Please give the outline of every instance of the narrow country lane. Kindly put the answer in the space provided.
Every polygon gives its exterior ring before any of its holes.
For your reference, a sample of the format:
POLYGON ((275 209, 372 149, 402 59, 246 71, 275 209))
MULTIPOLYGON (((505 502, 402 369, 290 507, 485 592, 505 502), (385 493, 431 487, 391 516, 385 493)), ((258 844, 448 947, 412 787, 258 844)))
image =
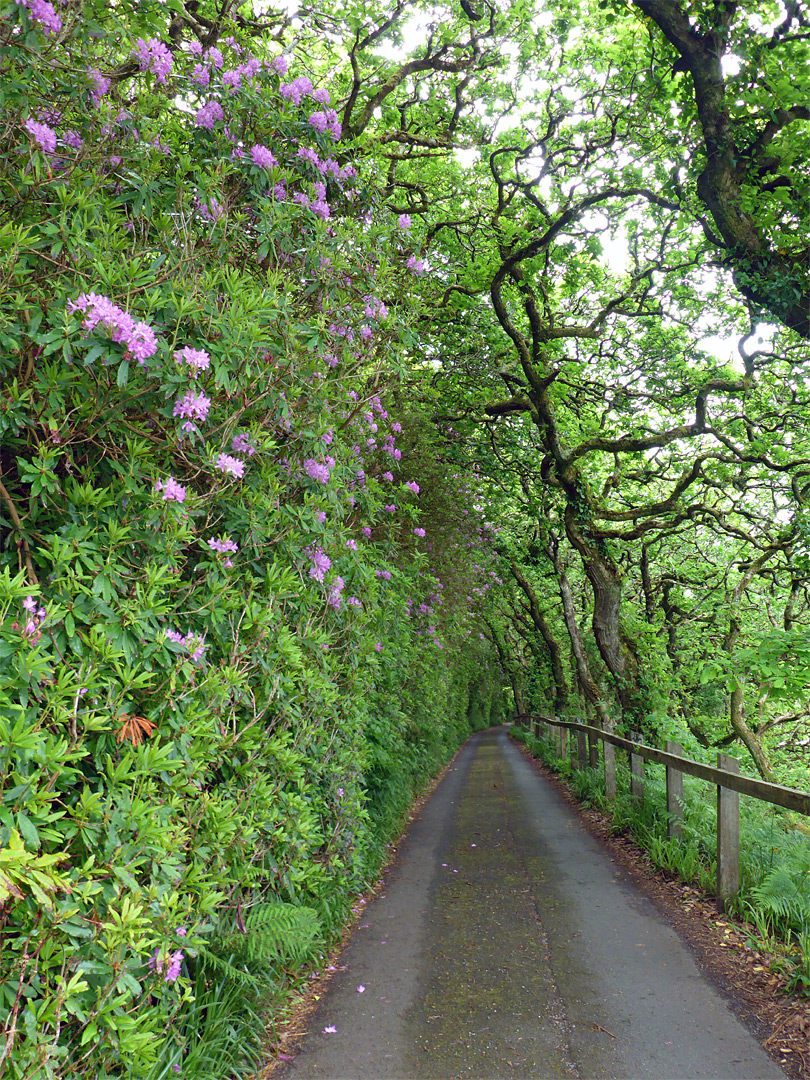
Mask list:
POLYGON ((284 1080, 438 1080, 512 1078, 722 1078, 767 1080, 784 1076, 702 975, 682 941, 581 826, 578 820, 499 728, 472 737, 411 827, 389 874, 384 895, 370 903, 316 1012, 299 1054, 281 1074, 284 1080))

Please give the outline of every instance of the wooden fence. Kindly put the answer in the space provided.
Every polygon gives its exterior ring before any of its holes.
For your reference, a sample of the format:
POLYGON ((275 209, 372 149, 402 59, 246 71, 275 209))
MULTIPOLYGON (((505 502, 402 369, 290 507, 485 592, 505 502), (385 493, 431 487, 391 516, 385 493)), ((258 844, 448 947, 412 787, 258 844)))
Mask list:
POLYGON ((537 737, 543 736, 553 742, 559 757, 567 758, 570 752, 569 739, 575 735, 578 768, 598 768, 600 741, 603 746, 603 759, 606 797, 612 801, 616 796, 615 747, 626 750, 629 756, 631 797, 642 803, 644 796, 644 760, 666 766, 666 790, 669 837, 679 839, 682 835, 683 805, 683 774, 690 775, 717 785, 717 879, 716 890, 718 911, 724 911, 729 901, 739 890, 740 879, 739 858, 739 793, 810 816, 810 794, 740 774, 737 759, 718 752, 717 768, 684 758, 681 744, 667 741, 665 751, 643 744, 639 733, 632 733, 629 739, 578 721, 562 721, 550 716, 532 715, 517 715, 516 721, 527 725, 537 737))

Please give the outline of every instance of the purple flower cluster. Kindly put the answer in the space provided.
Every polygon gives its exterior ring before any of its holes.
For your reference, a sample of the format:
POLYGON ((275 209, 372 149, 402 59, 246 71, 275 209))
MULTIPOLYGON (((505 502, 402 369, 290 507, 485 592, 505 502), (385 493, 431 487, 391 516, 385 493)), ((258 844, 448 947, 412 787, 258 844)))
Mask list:
POLYGON ((57 137, 56 132, 47 125, 28 118, 24 125, 26 129, 47 156, 52 156, 56 153, 57 137))
POLYGON ((195 207, 202 218, 214 222, 218 221, 224 215, 224 209, 217 199, 212 196, 206 199, 195 198, 195 207))
POLYGON ((40 627, 47 614, 44 607, 38 606, 33 596, 29 595, 23 600, 22 605, 26 613, 24 626, 20 626, 15 620, 11 627, 18 630, 27 639, 29 644, 34 644, 42 636, 40 627))
POLYGON ((311 93, 313 86, 310 79, 305 77, 299 77, 287 84, 281 84, 279 90, 281 97, 290 100, 296 105, 300 105, 302 98, 307 94, 311 93))
POLYGON ((151 956, 147 962, 149 969, 164 975, 164 981, 168 982, 172 982, 176 981, 180 974, 184 955, 182 951, 176 951, 167 957, 162 956, 160 950, 156 950, 152 957, 151 956))
POLYGON ((205 350, 199 349, 195 349, 186 345, 183 349, 174 352, 174 357, 177 362, 187 364, 190 370, 189 372, 192 377, 196 377, 198 372, 209 369, 210 363, 210 356, 205 350))
POLYGON ((309 576, 319 583, 323 583, 326 572, 331 568, 331 560, 321 548, 309 549, 308 553, 313 564, 309 571, 309 576))
POLYGON ((89 69, 86 74, 93 84, 90 92, 93 103, 97 109, 100 105, 101 99, 109 92, 111 85, 111 80, 101 75, 99 71, 95 69, 89 69))
POLYGON ((164 501, 175 501, 179 503, 183 503, 186 497, 186 487, 182 486, 170 475, 166 481, 162 481, 158 480, 155 485, 156 492, 162 493, 162 497, 164 501))
POLYGON ((231 448, 234 453, 240 453, 250 457, 255 454, 256 449, 250 441, 247 435, 241 433, 233 436, 231 444, 231 448))
POLYGON ((326 462, 319 462, 312 458, 308 458, 304 461, 303 466, 305 471, 310 478, 323 484, 329 483, 331 473, 329 468, 334 466, 334 459, 327 457, 326 462))
MULTIPOLYGON (((224 555, 229 556, 230 553, 234 553, 238 552, 238 545, 227 536, 221 539, 213 538, 209 538, 207 542, 208 546, 212 550, 224 555)), ((223 565, 227 568, 232 568, 233 563, 230 557, 226 557, 223 561, 223 565)))
POLYGON ((142 71, 151 71, 156 77, 157 83, 164 84, 171 69, 173 61, 172 54, 166 45, 157 38, 152 38, 147 41, 139 37, 133 55, 138 61, 142 71))
POLYGON ((195 124, 199 127, 209 130, 213 129, 215 124, 224 119, 224 113, 221 104, 215 99, 210 99, 195 113, 195 124))
POLYGON ((59 33, 62 29, 62 21, 49 0, 15 0, 19 5, 27 9, 33 21, 40 24, 47 35, 59 33))
POLYGON ((204 65, 197 63, 193 68, 191 76, 191 80, 197 85, 203 88, 208 87, 211 76, 210 69, 204 65))
POLYGON ((340 610, 342 597, 341 594, 345 586, 344 578, 336 576, 330 583, 328 591, 327 602, 335 611, 340 610))
POLYGON ((217 457, 214 463, 214 467, 219 471, 237 478, 241 478, 244 476, 245 464, 242 460, 228 454, 220 453, 217 457))
POLYGON ((327 109, 323 111, 316 111, 309 116, 309 123, 317 132, 324 133, 328 132, 335 140, 339 139, 342 132, 342 126, 334 109, 327 109))
POLYGON ((206 419, 211 406, 211 399, 202 394, 196 394, 193 390, 188 390, 182 399, 178 399, 174 406, 173 415, 185 419, 202 421, 206 419))
POLYGON ((220 553, 238 552, 238 545, 228 537, 222 539, 211 538, 206 542, 210 548, 220 553))
POLYGON ((404 484, 408 488, 415 494, 419 495, 420 488, 418 483, 414 481, 409 481, 404 484))
POLYGON ((250 151, 253 162, 256 166, 263 168, 270 169, 279 164, 271 151, 261 144, 255 144, 250 151))
POLYGON ((183 635, 171 629, 166 631, 166 636, 169 640, 185 649, 189 652, 190 658, 194 663, 200 663, 203 658, 206 646, 205 641, 203 636, 190 631, 183 635))
POLYGON ((82 325, 88 332, 100 325, 108 332, 113 341, 125 344, 130 354, 142 364, 157 352, 157 338, 151 327, 144 322, 134 320, 131 315, 115 305, 105 296, 93 293, 79 295, 76 301, 68 301, 67 310, 72 313, 80 309, 85 315, 82 325))

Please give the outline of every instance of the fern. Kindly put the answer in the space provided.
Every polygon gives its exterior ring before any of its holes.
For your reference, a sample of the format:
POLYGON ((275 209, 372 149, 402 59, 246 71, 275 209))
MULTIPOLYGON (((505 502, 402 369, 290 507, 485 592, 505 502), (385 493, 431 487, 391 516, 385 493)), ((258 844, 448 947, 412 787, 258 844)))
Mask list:
POLYGON ((274 966, 296 966, 304 963, 321 940, 321 928, 317 913, 312 909, 277 900, 258 904, 250 910, 241 926, 235 924, 232 917, 218 923, 210 946, 200 951, 200 959, 206 965, 219 972, 241 980, 252 971, 259 969, 265 970, 274 966))
POLYGON ((774 925, 779 925, 786 930, 800 933, 810 927, 810 890, 808 886, 808 877, 810 854, 803 861, 779 865, 768 872, 759 884, 752 887, 751 894, 758 908, 772 919, 774 925))

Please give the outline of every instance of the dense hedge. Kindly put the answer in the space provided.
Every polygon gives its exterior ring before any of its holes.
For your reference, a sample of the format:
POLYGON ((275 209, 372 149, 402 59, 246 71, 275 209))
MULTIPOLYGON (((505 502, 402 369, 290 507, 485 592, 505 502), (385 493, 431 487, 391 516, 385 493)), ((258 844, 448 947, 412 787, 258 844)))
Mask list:
POLYGON ((472 730, 499 715, 500 679, 473 619, 492 581, 487 534, 467 512, 474 491, 438 466, 428 479, 409 473, 409 463, 436 456, 425 423, 394 397, 408 338, 409 284, 420 269, 410 222, 385 212, 339 143, 327 87, 313 87, 284 56, 253 55, 237 40, 170 51, 158 40, 165 9, 146 4, 129 14, 37 2, 3 8, 0 131, 0 348, 0 752, 2 759, 0 882, 0 1077, 234 1076, 249 1040, 234 1018, 316 950, 341 922, 416 790, 472 730))

